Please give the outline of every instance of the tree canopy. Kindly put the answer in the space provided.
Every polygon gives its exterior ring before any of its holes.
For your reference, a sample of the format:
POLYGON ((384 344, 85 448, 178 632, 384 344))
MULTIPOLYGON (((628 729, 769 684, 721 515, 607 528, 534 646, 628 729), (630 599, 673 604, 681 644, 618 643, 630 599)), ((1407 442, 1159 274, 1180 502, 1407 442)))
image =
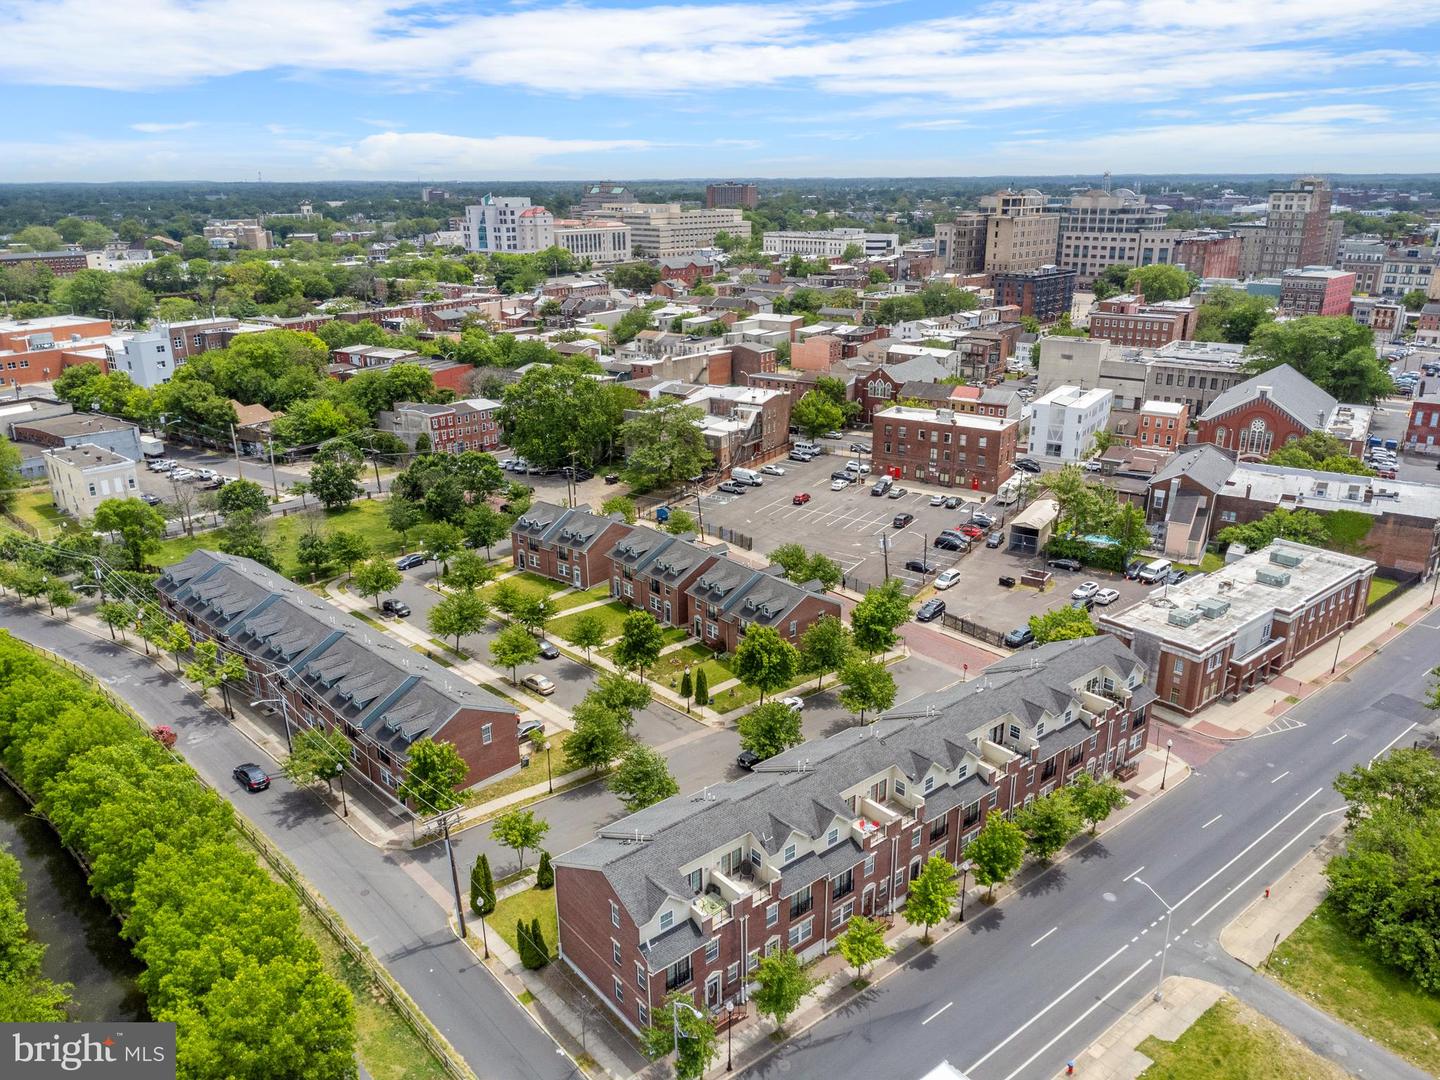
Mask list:
POLYGON ((1369 405, 1393 391, 1393 381, 1376 356, 1372 331, 1347 316, 1303 316, 1283 323, 1273 322, 1257 327, 1246 351, 1245 371, 1256 375, 1279 365, 1288 365, 1341 402, 1369 405))

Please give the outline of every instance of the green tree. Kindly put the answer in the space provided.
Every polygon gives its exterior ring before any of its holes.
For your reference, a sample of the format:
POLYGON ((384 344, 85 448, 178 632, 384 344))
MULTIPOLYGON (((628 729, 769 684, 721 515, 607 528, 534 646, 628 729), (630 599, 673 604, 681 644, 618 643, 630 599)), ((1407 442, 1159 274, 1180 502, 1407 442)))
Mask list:
POLYGON ((817 391, 809 391, 800 397, 794 404, 791 411, 791 423, 799 428, 803 434, 812 439, 827 431, 843 428, 845 420, 845 411, 827 395, 817 391))
POLYGON ((993 899, 994 887, 1008 879, 1021 865, 1025 850, 1025 837, 1018 824, 994 812, 987 817, 984 827, 964 849, 964 858, 972 862, 976 882, 988 888, 987 899, 993 899))
POLYGON ((667 520, 660 526, 664 531, 676 536, 699 535, 700 529, 697 519, 687 511, 671 507, 667 520))
POLYGON ((234 720, 234 710, 229 688, 232 683, 239 683, 248 679, 250 673, 243 657, 235 651, 225 655, 220 661, 216 669, 224 705, 230 718, 234 720))
POLYGON ((485 627, 490 617, 489 607, 473 589, 463 589, 444 596, 427 614, 427 626, 430 632, 440 637, 454 637, 456 652, 460 651, 461 638, 465 635, 477 633, 485 627))
POLYGON ((851 612, 851 625, 856 647, 868 653, 881 652, 892 648, 899 638, 895 630, 910 618, 909 601, 898 581, 893 579, 884 584, 870 589, 851 612))
POLYGON ((532 634, 522 626, 514 623, 505 627, 488 645, 492 658, 502 666, 511 669, 511 685, 518 685, 517 668, 522 665, 531 663, 539 656, 539 646, 532 634))
POLYGON ((326 537, 313 527, 300 537, 296 545, 296 560, 308 574, 312 582, 322 574, 331 561, 331 550, 326 537))
POLYGON ((1429 301, 1425 291, 1421 289, 1413 289, 1404 294, 1401 301, 1406 310, 1412 312, 1421 310, 1429 301))
POLYGON ((774 628, 751 625, 737 647, 733 663, 733 671, 742 684, 759 690, 762 704, 767 694, 783 689, 794 682, 800 670, 800 655, 795 646, 782 638, 774 628))
POLYGON ((309 490, 326 509, 335 510, 346 506, 361 494, 363 490, 358 482, 363 469, 363 460, 356 451, 338 444, 333 444, 315 458, 310 470, 308 484, 309 490))
POLYGON ((608 782, 610 789, 618 796, 628 812, 635 812, 679 793, 679 787, 669 770, 664 756, 646 745, 633 743, 624 750, 608 782))
POLYGON ((1248 344, 1257 328, 1276 319, 1274 298, 1262 296, 1252 296, 1241 290, 1223 287, 1210 290, 1197 311, 1195 340, 1248 344))
POLYGON ((785 947, 761 957, 754 976, 758 988, 750 995, 758 1014, 773 1018, 777 1035, 783 1034, 784 1023, 798 1008, 806 995, 819 984, 819 980, 810 976, 797 956, 785 947))
POLYGON ((105 601, 98 606, 96 614, 108 626, 113 641, 117 627, 120 631, 121 640, 125 640, 125 629, 134 622, 135 614, 135 608, 133 604, 125 601, 105 601))
POLYGON ((1259 550, 1277 538, 1324 547, 1329 539, 1329 532, 1324 519, 1314 511, 1279 508, 1259 519, 1240 525, 1227 526, 1218 533, 1216 539, 1222 546, 1237 543, 1245 544, 1251 552, 1259 550))
POLYGON ((481 503, 470 510, 465 519, 464 530, 467 538, 477 546, 484 547, 487 560, 491 558, 491 550, 494 545, 510 535, 510 520, 487 504, 481 503))
POLYGON ((187 680, 201 687, 203 693, 218 686, 220 681, 218 673, 218 645, 211 641, 203 641, 195 645, 192 661, 184 668, 184 675, 187 680))
POLYGON ((628 678, 620 673, 609 673, 601 675, 596 687, 589 692, 600 704, 615 713, 628 733, 634 721, 634 713, 647 705, 651 699, 651 689, 642 681, 628 678))
POLYGON ((548 944, 545 940, 539 918, 537 916, 532 918, 530 929, 532 946, 542 966, 550 961, 551 957, 548 944))
POLYGON ((537 867, 536 884, 537 889, 546 890, 554 887, 554 872, 549 852, 542 849, 540 853, 539 862, 537 867))
POLYGON ((294 734, 290 753, 281 764, 282 771, 287 778, 300 787, 324 780, 328 786, 338 778, 343 786, 343 776, 351 760, 351 743, 342 731, 323 727, 301 727, 294 734))
POLYGON ((645 670, 657 662, 664 643, 663 636, 658 623, 650 613, 643 611, 631 611, 624 618, 620 637, 614 648, 614 663, 623 670, 635 671, 643 678, 645 670))
POLYGON ((398 587, 403 582, 403 576, 390 559, 377 555, 361 565, 352 575, 351 586, 362 596, 373 598, 378 613, 380 608, 379 599, 381 595, 398 587))
POLYGON ((15 502, 16 491, 23 483, 21 472, 21 454, 4 435, 0 433, 0 511, 10 510, 15 502))
POLYGON ((1376 357, 1371 330, 1346 316, 1302 316, 1283 323, 1273 322, 1257 328, 1246 351, 1245 371, 1256 375, 1281 365, 1288 365, 1342 402, 1371 404, 1393 390, 1393 382, 1376 357))
POLYGON ((694 699, 697 706, 704 707, 709 704, 708 679, 703 667, 697 671, 695 679, 694 699))
POLYGON ((660 272, 658 268, 646 262, 631 262, 614 267, 609 273, 610 283, 616 287, 637 292, 648 292, 660 279, 660 272))
POLYGON ((1028 624, 1037 644, 1095 636, 1099 633, 1086 610, 1064 606, 1047 612, 1042 615, 1029 617, 1028 624))
POLYGON ((336 530, 327 537, 331 558, 345 568, 348 578, 351 574, 355 563, 370 556, 370 546, 364 538, 352 532, 344 530, 336 530))
POLYGON ((620 384, 601 384, 587 374, 567 366, 553 364, 535 366, 514 383, 506 387, 498 416, 507 444, 530 463, 551 468, 572 464, 591 467, 608 457, 620 430, 624 409, 636 403, 636 392, 620 384))
POLYGON ((436 565, 436 577, 448 570, 449 559, 462 549, 464 536, 459 528, 447 522, 438 522, 425 528, 424 543, 424 552, 436 565))
POLYGON ((68 619, 70 610, 75 604, 78 598, 64 581, 54 581, 49 586, 46 595, 52 614, 55 607, 59 607, 64 610, 66 619, 68 619))
POLYGON ((549 823, 536 817, 532 810, 517 808, 501 814, 493 820, 490 834, 491 838, 501 845, 515 851, 521 867, 523 868, 525 850, 539 847, 550 828, 549 823))
POLYGON ((955 880, 957 869, 940 855, 934 854, 927 859, 918 876, 910 883, 909 890, 902 912, 908 924, 924 926, 923 943, 929 944, 931 928, 945 918, 959 895, 959 883, 955 880))
POLYGON ((1133 268, 1125 277, 1125 287, 1128 291, 1141 294, 1151 303, 1179 300, 1190 295, 1196 283, 1195 277, 1179 267, 1163 264, 1154 264, 1133 268))
POLYGON ((634 525, 638 518, 638 513, 634 500, 624 495, 615 495, 602 502, 600 510, 603 515, 609 515, 620 514, 626 524, 634 525))
POLYGON ((530 594, 522 594, 517 597, 510 613, 511 619, 532 634, 542 629, 553 613, 554 605, 547 597, 530 594))
POLYGON ((566 633, 565 638, 570 644, 585 650, 587 662, 591 659, 591 650, 604 644, 607 639, 607 624, 602 616, 593 611, 579 613, 566 633))
POLYGON ((826 671, 839 671, 855 649, 852 633, 838 617, 826 615, 816 620, 801 636, 800 648, 803 668, 806 672, 817 675, 817 689, 823 688, 823 682, 826 671))
POLYGON ((473 590, 481 587, 490 581, 493 576, 493 571, 482 556, 468 549, 462 549, 451 558, 449 569, 445 577, 445 584, 450 588, 462 590, 473 590))
POLYGON ((522 964, 527 970, 536 970, 544 966, 548 962, 533 931, 532 926, 527 926, 523 919, 518 919, 516 929, 517 945, 522 964))
POLYGON ((118 534, 125 554, 126 569, 138 571, 144 568, 146 553, 157 549, 165 531, 165 519, 159 511, 136 498, 104 499, 96 508, 94 523, 97 529, 118 534))
POLYGON ((401 535, 402 551, 408 551, 408 532, 419 525, 423 519, 423 511, 413 501, 396 495, 393 492, 386 504, 386 514, 389 527, 401 535))
POLYGON ((1133 268, 1126 264, 1113 264, 1103 269, 1097 276, 1092 286, 1092 290, 1097 300, 1104 300, 1123 292, 1126 286, 1126 278, 1133 268))
POLYGON ((607 769, 616 756, 620 754, 627 741, 623 725, 616 713, 594 698, 593 693, 585 697, 573 710, 572 717, 574 726, 564 745, 564 767, 571 771, 588 768, 597 773, 607 769))
POLYGON ((225 484, 215 495, 217 511, 227 519, 239 514, 264 514, 269 512, 269 499, 262 487, 254 481, 239 479, 225 484))
POLYGON ((471 871, 469 889, 469 905, 477 917, 486 917, 495 910, 496 904, 495 886, 487 855, 482 852, 477 857, 471 871))
POLYGON ((1361 460, 1350 453, 1346 443, 1324 431, 1313 431, 1276 449, 1267 459, 1267 463, 1293 469, 1315 470, 1365 476, 1376 475, 1361 460))
POLYGON ((1097 780, 1089 772, 1081 772, 1068 790, 1075 809, 1083 823, 1089 827, 1090 834, 1094 835, 1100 823, 1107 819, 1113 811, 1125 806, 1126 798, 1118 783, 1111 777, 1097 780))
MULTIPOLYGON (((1431 811, 1440 810, 1440 760, 1424 749, 1400 747, 1366 765, 1358 765, 1334 779, 1334 788, 1348 801, 1347 822, 1352 829, 1362 820, 1379 812, 1385 806, 1395 806, 1405 816, 1418 818, 1431 811)), ((1440 683, 1427 703, 1433 709, 1440 708, 1440 683)), ((1431 673, 1440 677, 1440 667, 1431 673)))
POLYGON ((778 701, 772 701, 760 705, 740 717, 737 723, 742 748, 753 752, 764 760, 804 741, 801 713, 778 701))
POLYGON ((415 741, 408 749, 405 765, 404 779, 397 789, 397 795, 403 802, 412 803, 424 813, 435 814, 457 807, 461 801, 455 790, 466 778, 469 767, 451 742, 433 740, 427 736, 415 741))
POLYGON ((1016 812, 1015 820, 1024 834, 1027 851, 1043 864, 1047 864, 1081 829, 1081 818, 1069 790, 1063 788, 1035 800, 1016 812))
POLYGON ((676 1052, 674 1067, 676 1080, 700 1080, 719 1053, 719 1039, 714 1025, 709 1018, 695 1009, 693 992, 677 991, 670 993, 654 1011, 652 1022, 641 1034, 641 1043, 647 1056, 655 1060, 676 1052), (677 1023, 680 1036, 677 1046, 675 1035, 677 1023))
POLYGON ((893 705, 896 697, 896 685, 893 676, 883 663, 854 657, 845 662, 839 673, 843 685, 839 695, 841 704, 850 712, 858 714, 860 723, 864 724, 866 711, 882 712, 893 705))
POLYGON ((863 916, 854 916, 846 929, 836 940, 836 947, 848 964, 856 970, 856 985, 863 984, 865 971, 867 967, 888 957, 893 950, 885 941, 883 924, 863 916))
POLYGON ((183 623, 177 621, 168 623, 164 634, 163 643, 165 651, 172 653, 176 662, 176 671, 178 675, 181 671, 180 656, 191 648, 192 640, 187 628, 183 623))
POLYGON ((678 404, 668 401, 647 401, 622 424, 618 433, 626 454, 625 479, 635 491, 647 491, 676 484, 698 474, 713 461, 700 426, 705 412, 698 406, 678 404))

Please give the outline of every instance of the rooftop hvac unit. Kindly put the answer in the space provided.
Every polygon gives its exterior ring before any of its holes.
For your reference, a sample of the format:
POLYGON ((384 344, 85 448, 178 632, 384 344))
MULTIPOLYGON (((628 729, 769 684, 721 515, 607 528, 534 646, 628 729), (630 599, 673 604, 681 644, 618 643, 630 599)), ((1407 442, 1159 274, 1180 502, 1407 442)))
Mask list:
POLYGON ((1264 568, 1256 568, 1256 582, 1278 588, 1287 586, 1291 580, 1291 576, 1288 571, 1275 571, 1264 568))
POLYGON ((1275 564, 1287 567, 1292 569, 1300 566, 1303 560, 1299 554, 1283 550, 1275 550, 1270 553, 1270 561, 1275 564))
POLYGON ((1200 612, 1194 609, 1176 609, 1169 612, 1167 620, 1169 624, 1180 627, 1190 627, 1197 623, 1201 617, 1200 612))
POLYGON ((1196 603, 1196 607, 1205 618, 1214 620, 1224 615, 1230 609, 1230 601, 1209 597, 1200 599, 1196 603))

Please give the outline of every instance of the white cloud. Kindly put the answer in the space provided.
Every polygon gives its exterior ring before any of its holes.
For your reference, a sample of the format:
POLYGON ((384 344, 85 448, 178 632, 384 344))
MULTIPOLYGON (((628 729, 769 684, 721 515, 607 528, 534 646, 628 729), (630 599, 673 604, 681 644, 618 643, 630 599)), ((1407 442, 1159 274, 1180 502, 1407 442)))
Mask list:
POLYGON ((366 137, 353 144, 323 151, 319 163, 324 172, 339 176, 377 174, 392 177, 478 176, 497 177, 518 169, 530 169, 533 176, 545 170, 536 164, 558 157, 644 150, 652 144, 642 140, 556 139, 534 136, 507 135, 488 137, 472 137, 440 133, 409 133, 387 132, 366 137))
POLYGON ((139 132, 153 134, 192 129, 200 126, 200 122, 192 120, 180 122, 141 122, 130 124, 131 129, 139 132))

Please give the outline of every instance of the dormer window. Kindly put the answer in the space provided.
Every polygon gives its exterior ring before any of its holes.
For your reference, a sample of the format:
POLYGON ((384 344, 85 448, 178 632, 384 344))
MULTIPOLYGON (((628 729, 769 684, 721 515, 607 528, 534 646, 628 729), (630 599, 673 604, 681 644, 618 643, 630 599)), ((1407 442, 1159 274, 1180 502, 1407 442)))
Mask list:
POLYGON ((956 775, 957 779, 964 779, 968 774, 968 763, 961 763, 956 770, 956 775))
MULTIPOLYGON (((1037 737, 1043 735, 1045 730, 1045 722, 1041 720, 1037 723, 1036 732, 1037 737)), ((1066 718, 1068 721, 1068 713, 1066 718)))
POLYGON ((924 793, 929 794, 934 788, 934 776, 926 776, 924 783, 924 793))
POLYGON ((904 780, 896 778, 893 784, 894 793, 898 796, 904 796, 906 793, 906 785, 904 780))
POLYGON ((832 847, 838 843, 839 837, 839 832, 838 828, 831 828, 827 837, 827 845, 832 847))
POLYGON ((1010 724, 1008 730, 1009 738, 1013 741, 1018 741, 1021 736, 1021 729, 1019 724, 1010 724))
POLYGON ((785 847, 783 855, 783 863, 787 864, 795 860, 796 853, 796 849, 795 845, 791 844, 785 847))
POLYGON ((673 912, 667 910, 661 913, 659 919, 659 927, 662 932, 668 930, 673 926, 674 918, 673 912))

